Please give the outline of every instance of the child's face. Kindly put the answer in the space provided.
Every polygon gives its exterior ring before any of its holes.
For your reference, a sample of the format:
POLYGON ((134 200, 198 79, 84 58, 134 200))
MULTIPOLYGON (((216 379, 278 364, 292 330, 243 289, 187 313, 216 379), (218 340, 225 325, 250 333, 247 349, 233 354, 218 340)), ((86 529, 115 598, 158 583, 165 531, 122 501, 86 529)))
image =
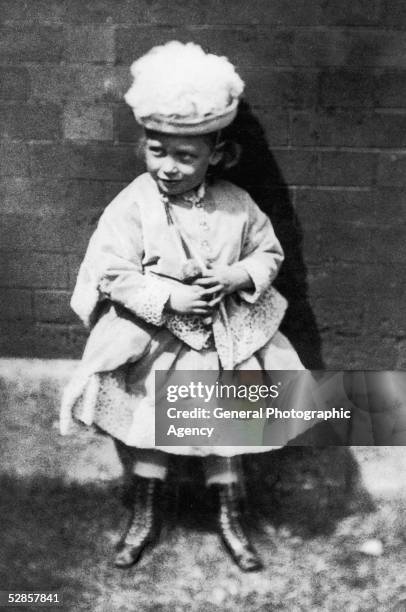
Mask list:
POLYGON ((162 134, 157 132, 152 132, 146 134, 145 160, 148 171, 157 183, 161 192, 170 195, 180 195, 193 189, 203 182, 209 166, 217 163, 221 157, 210 144, 209 139, 199 136, 183 136, 162 134))

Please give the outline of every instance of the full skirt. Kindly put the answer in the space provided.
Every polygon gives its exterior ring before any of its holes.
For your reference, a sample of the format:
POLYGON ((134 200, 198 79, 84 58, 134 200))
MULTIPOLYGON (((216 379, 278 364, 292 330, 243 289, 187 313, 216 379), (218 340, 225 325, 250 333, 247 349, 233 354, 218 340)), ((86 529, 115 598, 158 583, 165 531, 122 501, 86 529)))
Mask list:
MULTIPOLYGON (((176 454, 203 456, 211 455, 230 456, 246 453, 264 452, 282 446, 309 427, 309 423, 294 422, 278 434, 278 440, 276 446, 262 446, 261 442, 254 446, 155 446, 155 370, 166 371, 166 385, 170 385, 175 372, 182 370, 208 370, 217 371, 221 369, 218 355, 214 347, 198 351, 192 349, 164 328, 160 328, 152 339, 148 349, 138 361, 127 363, 111 371, 93 374, 85 390, 72 407, 72 418, 77 422, 93 426, 132 447, 154 449, 176 454)), ((277 332, 271 340, 251 357, 237 366, 237 370, 304 370, 304 366, 292 345, 282 333, 277 332)), ((261 429, 258 429, 257 439, 261 441, 261 429)), ((264 423, 259 420, 258 428, 264 428, 264 423)), ((252 421, 249 430, 252 432, 252 421)))

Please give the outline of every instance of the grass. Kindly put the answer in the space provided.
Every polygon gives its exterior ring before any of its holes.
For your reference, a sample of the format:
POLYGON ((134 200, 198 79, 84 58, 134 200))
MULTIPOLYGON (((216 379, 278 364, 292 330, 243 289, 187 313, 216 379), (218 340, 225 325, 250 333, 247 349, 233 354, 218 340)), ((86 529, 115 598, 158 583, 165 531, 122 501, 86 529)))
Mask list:
POLYGON ((64 601, 63 610, 105 612, 189 612, 246 611, 265 612, 406 611, 406 588, 404 568, 406 533, 406 487, 403 479, 406 455, 402 448, 317 449, 293 447, 246 459, 248 517, 254 540, 265 562, 265 570, 257 574, 242 574, 226 556, 214 531, 215 500, 203 489, 199 461, 174 458, 170 478, 162 496, 163 532, 155 549, 148 550, 137 567, 123 572, 112 567, 111 559, 127 514, 120 502, 120 470, 108 439, 91 437, 86 431, 68 439, 59 437, 55 424, 60 389, 69 372, 69 364, 60 374, 12 376, 0 370, 1 432, 0 512, 2 527, 0 534, 0 589, 61 590, 64 601), (358 548, 373 537, 383 542, 382 556, 364 555, 358 548), (389 477, 393 479, 393 488, 384 487, 389 477))

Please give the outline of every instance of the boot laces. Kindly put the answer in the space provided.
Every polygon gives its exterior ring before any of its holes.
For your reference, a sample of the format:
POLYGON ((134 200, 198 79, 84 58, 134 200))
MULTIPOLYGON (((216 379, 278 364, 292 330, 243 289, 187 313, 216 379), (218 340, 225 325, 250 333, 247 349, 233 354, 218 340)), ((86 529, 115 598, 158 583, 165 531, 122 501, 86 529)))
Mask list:
POLYGON ((125 543, 133 547, 141 545, 149 536, 153 528, 154 520, 154 504, 155 482, 148 482, 146 488, 139 486, 135 500, 133 509, 133 513, 130 526, 125 539, 125 543))

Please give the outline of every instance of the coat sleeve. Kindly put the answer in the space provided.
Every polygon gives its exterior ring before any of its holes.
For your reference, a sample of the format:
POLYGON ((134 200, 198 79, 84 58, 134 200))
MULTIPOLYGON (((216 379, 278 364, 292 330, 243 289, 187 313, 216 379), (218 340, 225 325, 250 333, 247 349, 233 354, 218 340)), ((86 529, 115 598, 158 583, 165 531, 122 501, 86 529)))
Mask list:
POLYGON ((133 203, 129 206, 119 200, 114 202, 105 210, 91 239, 83 262, 80 268, 71 303, 73 309, 87 326, 91 325, 93 315, 99 302, 107 298, 120 304, 148 323, 159 326, 165 323, 164 307, 169 297, 169 285, 163 280, 151 274, 143 274, 142 260, 144 252, 142 226, 137 205, 133 203))
POLYGON ((259 208, 252 199, 248 196, 248 222, 240 261, 234 265, 241 267, 248 273, 252 280, 254 285, 254 289, 250 291, 244 290, 238 292, 241 298, 250 303, 255 303, 271 284, 276 277, 284 258, 284 254, 279 241, 276 236, 270 220, 259 208))

